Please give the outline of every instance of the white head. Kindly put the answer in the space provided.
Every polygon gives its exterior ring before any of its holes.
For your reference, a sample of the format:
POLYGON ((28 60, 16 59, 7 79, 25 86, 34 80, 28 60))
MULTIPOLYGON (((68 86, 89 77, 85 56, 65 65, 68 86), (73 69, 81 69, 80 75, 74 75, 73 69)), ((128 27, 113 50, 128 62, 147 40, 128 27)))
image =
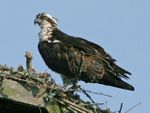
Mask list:
POLYGON ((54 17, 46 13, 39 13, 36 17, 34 21, 34 24, 38 24, 41 28, 41 32, 39 33, 39 37, 40 41, 44 41, 47 40, 48 42, 51 37, 53 31, 57 26, 57 19, 54 17))
POLYGON ((57 25, 57 19, 54 17, 46 13, 39 13, 36 17, 34 21, 34 24, 38 24, 40 26, 46 24, 51 24, 52 27, 56 27, 57 25))

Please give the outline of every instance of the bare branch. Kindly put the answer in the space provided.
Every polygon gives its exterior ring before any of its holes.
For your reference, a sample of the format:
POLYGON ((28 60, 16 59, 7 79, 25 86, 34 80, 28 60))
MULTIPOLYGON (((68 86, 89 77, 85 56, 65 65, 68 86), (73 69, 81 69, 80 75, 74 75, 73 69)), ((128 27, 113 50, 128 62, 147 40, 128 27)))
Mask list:
POLYGON ((142 104, 143 103, 139 103, 135 105, 125 112, 126 113, 128 113, 136 107, 142 104))
POLYGON ((121 103, 120 108, 118 112, 119 113, 121 113, 123 105, 123 103, 121 103))
POLYGON ((112 98, 112 96, 107 94, 97 92, 89 91, 91 90, 86 90, 84 89, 86 92, 98 95, 101 95, 106 96, 112 98))

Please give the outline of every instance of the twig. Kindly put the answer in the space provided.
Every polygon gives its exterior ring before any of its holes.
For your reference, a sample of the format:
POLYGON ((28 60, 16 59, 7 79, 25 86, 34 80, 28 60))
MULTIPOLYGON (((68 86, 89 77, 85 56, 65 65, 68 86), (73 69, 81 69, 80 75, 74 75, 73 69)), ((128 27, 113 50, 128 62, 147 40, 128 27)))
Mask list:
POLYGON ((77 108, 81 109, 82 111, 89 112, 89 110, 74 103, 66 99, 63 99, 62 101, 68 104, 77 108))
MULTIPOLYGON (((90 106, 91 104, 92 106, 96 104, 97 106, 102 105, 104 105, 104 103, 96 103, 94 104, 90 102, 90 106)), ((86 105, 85 103, 84 105, 86 105)), ((88 103, 87 105, 89 105, 88 103)))
POLYGON ((31 53, 27 51, 25 54, 26 60, 26 67, 28 71, 32 71, 33 67, 32 66, 32 54, 31 53))
MULTIPOLYGON (((100 112, 100 108, 99 107, 91 97, 85 90, 80 87, 79 86, 80 89, 91 101, 97 108, 100 112)), ((94 111, 96 113, 95 108, 94 111)))
MULTIPOLYGON (((71 106, 66 106, 68 110, 72 111, 74 113, 80 113, 81 112, 82 113, 83 111, 76 109, 78 110, 73 110, 75 109, 71 108, 71 106)), ((85 112, 84 111, 84 113, 85 113, 85 112)))
POLYGON ((101 95, 106 96, 112 98, 112 96, 107 94, 97 92, 89 91, 91 90, 86 90, 84 89, 86 92, 98 95, 101 95))
POLYGON ((74 113, 78 112, 73 109, 69 107, 71 106, 68 106, 68 104, 66 105, 67 104, 62 101, 57 99, 55 99, 58 103, 66 107, 66 108, 74 113))
POLYGON ((135 105, 125 112, 126 113, 128 113, 136 107, 142 104, 143 103, 139 103, 135 105))
POLYGON ((123 105, 123 103, 121 103, 120 108, 118 112, 119 113, 121 113, 123 105))
POLYGON ((69 106, 70 108, 82 113, 88 113, 89 111, 89 110, 85 108, 74 103, 66 99, 62 99, 62 102, 61 99, 57 100, 59 99, 54 99, 61 104, 67 104, 68 108, 69 106))
POLYGON ((84 111, 83 111, 71 105, 70 107, 75 110, 79 112, 76 113, 89 113, 84 111))
POLYGON ((25 83, 27 84, 30 85, 38 86, 38 84, 32 81, 26 80, 19 78, 11 76, 8 76, 5 78, 9 79, 22 83, 20 82, 25 83))

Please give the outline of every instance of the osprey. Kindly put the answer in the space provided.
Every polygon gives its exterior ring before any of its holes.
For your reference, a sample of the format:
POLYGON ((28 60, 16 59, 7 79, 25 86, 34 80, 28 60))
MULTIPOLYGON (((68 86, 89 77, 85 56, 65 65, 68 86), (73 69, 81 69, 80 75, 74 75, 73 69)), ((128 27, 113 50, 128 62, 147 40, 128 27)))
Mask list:
POLYGON ((104 49, 100 46, 87 40, 77 37, 71 36, 61 31, 57 28, 57 20, 56 18, 45 13, 41 13, 36 16, 34 23, 39 25, 41 29, 40 33, 39 34, 39 41, 38 48, 41 55, 47 66, 52 70, 56 72, 61 74, 63 79, 66 80, 66 78, 69 80, 75 80, 73 79, 80 80, 90 83, 97 83, 115 87, 133 91, 134 87, 122 80, 122 78, 128 79, 129 77, 126 75, 128 74, 130 75, 131 73, 120 67, 116 64, 115 63, 116 60, 111 57, 108 53, 106 53, 104 49))

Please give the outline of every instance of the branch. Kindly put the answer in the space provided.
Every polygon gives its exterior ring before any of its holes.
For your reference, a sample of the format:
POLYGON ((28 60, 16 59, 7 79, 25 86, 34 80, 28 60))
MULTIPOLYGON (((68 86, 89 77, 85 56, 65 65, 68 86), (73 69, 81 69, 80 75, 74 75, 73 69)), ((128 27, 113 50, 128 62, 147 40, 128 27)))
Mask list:
POLYGON ((120 108, 118 112, 119 113, 121 113, 123 105, 123 103, 121 103, 120 108))
POLYGON ((143 103, 139 103, 135 105, 125 112, 126 113, 128 113, 136 107, 142 104, 143 103))

